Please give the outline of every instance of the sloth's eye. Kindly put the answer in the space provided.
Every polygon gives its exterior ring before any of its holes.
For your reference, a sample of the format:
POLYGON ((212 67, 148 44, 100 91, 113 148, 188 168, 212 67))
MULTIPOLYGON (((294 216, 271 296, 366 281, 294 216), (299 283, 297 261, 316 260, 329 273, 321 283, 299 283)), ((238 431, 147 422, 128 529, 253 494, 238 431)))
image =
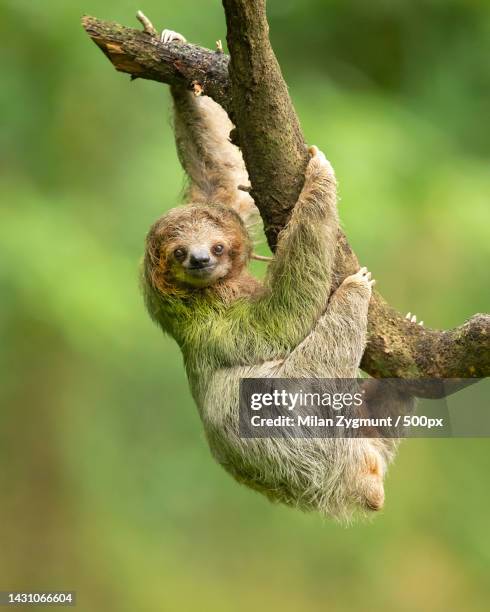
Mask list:
POLYGON ((212 249, 214 254, 216 255, 220 255, 222 254, 224 250, 224 246, 221 244, 216 244, 212 249))
POLYGON ((174 257, 178 260, 182 260, 185 258, 186 254, 186 253, 185 249, 181 248, 178 248, 174 250, 174 257))

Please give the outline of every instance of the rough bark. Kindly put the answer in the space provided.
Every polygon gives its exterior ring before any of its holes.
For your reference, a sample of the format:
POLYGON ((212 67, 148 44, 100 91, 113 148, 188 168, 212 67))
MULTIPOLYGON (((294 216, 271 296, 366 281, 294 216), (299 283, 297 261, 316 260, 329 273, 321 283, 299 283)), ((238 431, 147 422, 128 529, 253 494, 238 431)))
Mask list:
POLYGON ((307 148, 280 68, 269 41, 264 1, 249 1, 223 0, 227 24, 227 41, 231 56, 229 74, 232 97, 231 119, 236 126, 237 141, 242 151, 252 184, 252 195, 264 219, 267 238, 272 247, 276 244, 277 237, 298 197, 304 181, 304 174, 308 158, 307 148))
POLYGON ((104 53, 118 71, 129 74, 133 79, 142 78, 169 84, 181 83, 190 86, 194 82, 200 83, 206 93, 230 112, 230 98, 228 72, 229 56, 194 45, 179 43, 161 44, 158 39, 144 31, 125 27, 113 22, 107 22, 85 15, 82 19, 82 26, 90 37, 104 53))
MULTIPOLYGON (((269 244, 274 248, 278 232, 285 225, 302 185, 307 153, 300 127, 278 64, 269 42, 264 0, 223 0, 228 26, 228 44, 232 58, 231 63, 226 55, 188 44, 172 43, 164 46, 148 33, 87 17, 82 20, 84 29, 118 70, 129 74, 134 78, 143 78, 170 84, 184 82, 190 89, 196 81, 204 91, 227 110, 237 127, 236 138, 242 149, 252 183, 252 194, 262 214, 269 244)), ((369 341, 361 365, 366 372, 375 377, 428 378, 480 378, 490 375, 490 315, 477 314, 460 327, 447 331, 430 330, 409 322, 389 306, 376 291, 371 301, 369 313, 369 341)), ((358 268, 358 262, 344 235, 339 233, 336 267, 336 283, 358 268)))

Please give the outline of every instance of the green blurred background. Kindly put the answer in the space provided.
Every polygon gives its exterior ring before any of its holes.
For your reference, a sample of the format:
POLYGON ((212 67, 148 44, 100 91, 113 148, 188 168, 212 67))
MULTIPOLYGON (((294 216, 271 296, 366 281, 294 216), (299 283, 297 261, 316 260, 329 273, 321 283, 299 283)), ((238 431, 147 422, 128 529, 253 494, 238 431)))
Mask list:
MULTIPOLYGON (((138 291, 138 264, 147 227, 162 211, 179 201, 183 183, 170 128, 170 103, 167 87, 117 74, 79 26, 82 13, 139 27, 133 15, 141 7, 157 25, 182 31, 189 40, 209 47, 226 33, 220 0, 145 1, 142 5, 125 0, 2 0, 0 5, 1 75, 0 365, 2 405, 0 416, 0 589, 76 589, 81 611, 185 610, 213 611, 278 610, 488 610, 490 594, 489 440, 422 440, 406 442, 388 478, 386 510, 372 522, 347 528, 279 506, 234 483, 211 459, 187 386, 179 350, 151 324, 138 291)), ((374 272, 380 290, 397 309, 414 312, 431 327, 449 328, 489 306, 490 153, 490 2, 479 0, 269 0, 271 36, 309 142, 319 145, 334 163, 340 180, 342 223, 362 262, 374 272)))

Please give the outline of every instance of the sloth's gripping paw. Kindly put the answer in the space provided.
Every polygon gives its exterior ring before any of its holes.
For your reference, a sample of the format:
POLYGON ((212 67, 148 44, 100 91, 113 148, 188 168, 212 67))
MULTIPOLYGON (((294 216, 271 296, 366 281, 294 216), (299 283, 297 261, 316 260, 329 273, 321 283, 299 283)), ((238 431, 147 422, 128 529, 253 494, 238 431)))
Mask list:
POLYGON ((160 36, 160 41, 165 44, 176 41, 185 43, 187 42, 184 36, 179 33, 169 29, 164 29, 160 36))
MULTIPOLYGON (((405 319, 406 319, 412 323, 417 323, 417 319, 416 315, 412 315, 411 311, 410 313, 409 311, 405 317, 405 319)), ((424 321, 420 321, 417 325, 424 326, 424 321)))
POLYGON ((331 164, 326 158, 323 152, 313 145, 314 146, 309 147, 308 151, 310 155, 310 159, 307 170, 307 173, 314 173, 315 171, 322 170, 330 176, 334 177, 334 172, 333 168, 331 164))
POLYGON ((336 206, 335 188, 336 184, 334 172, 330 163, 325 156, 316 146, 309 147, 310 158, 305 173, 305 179, 302 191, 298 201, 298 205, 294 210, 302 210, 305 216, 319 215, 324 219, 326 214, 331 213, 336 206))
POLYGON ((376 281, 371 278, 371 274, 366 267, 362 267, 358 272, 352 275, 347 277, 342 283, 344 286, 349 285, 353 285, 368 289, 371 294, 372 288, 376 281))
POLYGON ((309 147, 308 151, 310 155, 311 158, 316 157, 325 161, 326 161, 325 155, 324 154, 317 146, 313 145, 309 147))

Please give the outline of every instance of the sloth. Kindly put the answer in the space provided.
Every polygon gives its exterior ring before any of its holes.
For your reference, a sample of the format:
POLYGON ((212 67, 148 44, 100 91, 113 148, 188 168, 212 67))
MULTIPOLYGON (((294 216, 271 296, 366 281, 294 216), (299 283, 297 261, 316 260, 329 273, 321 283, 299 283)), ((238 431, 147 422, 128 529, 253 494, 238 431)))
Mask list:
MULTIPOLYGON (((190 180, 185 205, 171 209, 154 223, 147 236, 142 272, 142 286, 148 313, 161 329, 175 339, 182 352, 188 379, 213 456, 237 481, 265 494, 271 500, 348 521, 356 510, 366 514, 384 507, 384 476, 395 451, 397 441, 380 438, 241 438, 239 430, 239 383, 243 378, 355 378, 367 340, 367 313, 374 281, 365 267, 347 277, 331 295, 336 240, 339 227, 336 178, 332 166, 317 147, 311 147, 303 188, 286 227, 280 234, 275 255, 268 267, 264 283, 254 278, 246 268, 253 254, 252 226, 258 214, 250 194, 237 188, 249 182, 240 150, 228 139, 232 124, 223 108, 206 96, 196 96, 184 86, 171 86, 174 107, 174 128, 179 159, 190 180)), ((168 29, 161 35, 164 43, 184 38, 168 29)))

